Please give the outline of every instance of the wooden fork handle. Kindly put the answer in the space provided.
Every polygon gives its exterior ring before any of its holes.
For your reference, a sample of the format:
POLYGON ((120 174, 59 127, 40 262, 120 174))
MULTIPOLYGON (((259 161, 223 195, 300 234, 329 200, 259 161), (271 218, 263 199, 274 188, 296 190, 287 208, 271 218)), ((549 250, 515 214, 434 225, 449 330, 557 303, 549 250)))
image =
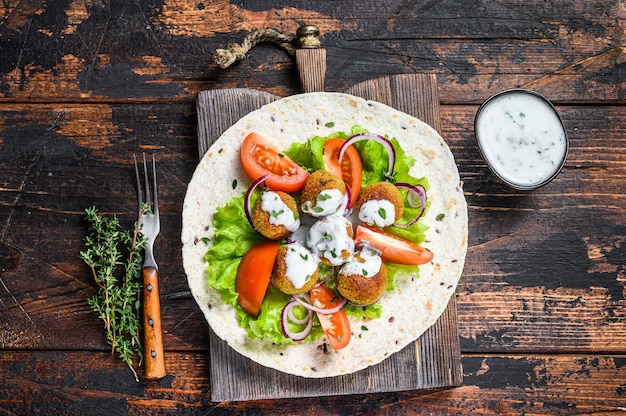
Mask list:
POLYGON ((144 348, 145 376, 148 379, 160 379, 166 375, 164 351, 162 336, 161 317, 160 299, 158 283, 158 272, 156 268, 152 267, 142 268, 143 290, 142 300, 143 310, 144 348))

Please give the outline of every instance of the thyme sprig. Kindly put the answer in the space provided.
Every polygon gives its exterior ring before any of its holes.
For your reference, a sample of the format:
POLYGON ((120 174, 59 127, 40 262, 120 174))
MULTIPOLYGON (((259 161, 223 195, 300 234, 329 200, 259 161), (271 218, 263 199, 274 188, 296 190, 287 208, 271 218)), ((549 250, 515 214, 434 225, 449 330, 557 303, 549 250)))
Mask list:
POLYGON ((86 251, 81 251, 80 256, 91 269, 93 277, 98 287, 98 293, 87 300, 87 302, 104 323, 107 342, 112 347, 112 353, 117 353, 122 361, 128 365, 137 381, 139 381, 137 373, 134 368, 134 356, 138 357, 140 365, 143 356, 140 332, 141 323, 140 310, 141 277, 142 259, 141 252, 147 241, 140 232, 137 221, 133 231, 123 230, 117 217, 106 217, 100 214, 95 207, 85 209, 85 218, 90 223, 89 232, 85 239, 86 251))

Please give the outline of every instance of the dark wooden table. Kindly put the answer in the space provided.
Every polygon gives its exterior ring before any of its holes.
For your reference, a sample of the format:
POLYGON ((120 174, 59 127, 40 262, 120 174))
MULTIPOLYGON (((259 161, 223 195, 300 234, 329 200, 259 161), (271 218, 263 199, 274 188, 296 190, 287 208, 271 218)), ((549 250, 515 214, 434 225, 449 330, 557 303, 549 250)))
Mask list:
POLYGON ((0 5, 0 414, 91 415, 144 414, 408 414, 540 414, 617 413, 626 410, 626 319, 625 314, 626 240, 626 3, 617 0, 468 2, 398 1, 160 1, 80 1, 4 0, 0 5), (456 295, 464 377, 463 385, 455 389, 214 404, 210 401, 208 327, 188 289, 181 259, 181 209, 185 191, 198 160, 196 95, 204 89, 247 87, 283 96, 300 92, 293 59, 274 45, 260 44, 241 62, 224 71, 211 62, 215 49, 240 41, 250 30, 267 26, 292 34, 304 22, 319 26, 328 55, 327 90, 339 91, 367 79, 402 73, 436 73, 441 101, 442 134, 456 158, 469 208, 469 252, 456 295), (91 205, 131 226, 136 212, 132 154, 143 151, 157 154, 163 231, 157 243, 168 376, 160 381, 135 381, 129 369, 109 352, 100 321, 85 301, 96 291, 88 269, 79 257, 87 230, 83 210, 91 205), (570 137, 570 157, 558 179, 535 192, 516 192, 496 183, 481 159, 474 141, 473 120, 479 103, 493 93, 513 87, 533 88, 555 102, 570 137))

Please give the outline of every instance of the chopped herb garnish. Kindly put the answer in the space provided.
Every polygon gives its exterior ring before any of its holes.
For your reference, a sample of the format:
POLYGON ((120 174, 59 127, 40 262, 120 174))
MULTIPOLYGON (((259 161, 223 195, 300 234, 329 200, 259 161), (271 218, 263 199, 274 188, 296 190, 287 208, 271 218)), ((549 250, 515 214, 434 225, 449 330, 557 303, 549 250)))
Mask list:
POLYGON ((369 329, 364 325, 362 325, 361 328, 361 330, 366 331, 369 329))
POLYGON ((286 156, 282 153, 278 153, 278 155, 280 158, 284 158, 286 156))
POLYGON ((368 274, 367 270, 366 269, 362 269, 362 275, 366 277, 368 274))
POLYGON ((325 125, 325 127, 331 128, 334 127, 335 123, 331 121, 332 122, 327 122, 325 125))
POLYGON ((272 217, 275 218, 279 218, 277 217, 284 213, 284 209, 279 211, 272 210, 272 217))
POLYGON ((386 210, 383 208, 379 208, 378 213, 378 214, 382 219, 386 219, 386 210))
POLYGON ((332 234, 328 233, 325 233, 322 237, 322 239, 328 240, 329 241, 333 241, 333 237, 332 234))
POLYGON ((316 206, 315 205, 312 209, 314 212, 319 213, 319 212, 323 212, 323 208, 316 206))
POLYGON ((308 259, 308 254, 304 254, 300 253, 300 256, 303 260, 307 261, 308 259))
POLYGON ((443 213, 441 213, 436 216, 436 220, 439 221, 443 220, 445 218, 445 214, 443 213))
POLYGON ((223 152, 223 148, 221 148, 218 150, 218 154, 221 154, 223 152))
POLYGON ((237 183, 237 179, 234 179, 232 182, 232 189, 236 189, 237 185, 238 181, 237 183))
POLYGON ((331 199, 332 197, 331 195, 322 193, 320 193, 316 196, 316 200, 321 201, 325 201, 331 199))

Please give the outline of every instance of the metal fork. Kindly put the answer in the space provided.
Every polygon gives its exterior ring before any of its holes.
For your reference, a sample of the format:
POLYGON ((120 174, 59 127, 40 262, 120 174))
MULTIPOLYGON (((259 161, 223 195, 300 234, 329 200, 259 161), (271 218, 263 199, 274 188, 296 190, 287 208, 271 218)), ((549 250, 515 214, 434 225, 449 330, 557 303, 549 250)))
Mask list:
POLYGON ((146 379, 159 379, 166 375, 161 323, 160 299, 158 281, 158 267, 153 254, 154 243, 160 231, 160 224, 157 189, 156 168, 154 154, 152 158, 153 192, 154 197, 151 203, 149 176, 145 152, 143 158, 143 172, 145 187, 143 194, 145 194, 145 205, 142 195, 142 188, 136 155, 133 155, 136 175, 138 198, 138 221, 141 232, 147 240, 145 248, 144 259, 142 270, 143 292, 142 291, 145 374, 146 379))

